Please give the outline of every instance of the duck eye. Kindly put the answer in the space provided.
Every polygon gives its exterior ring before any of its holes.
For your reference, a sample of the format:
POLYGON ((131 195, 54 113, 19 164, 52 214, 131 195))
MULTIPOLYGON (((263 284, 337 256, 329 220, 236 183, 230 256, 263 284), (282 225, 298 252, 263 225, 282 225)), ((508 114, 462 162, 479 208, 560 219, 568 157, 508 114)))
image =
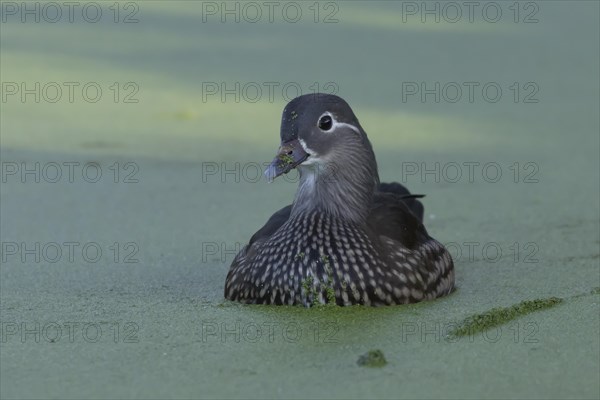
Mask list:
POLYGON ((329 131, 332 127, 332 120, 331 116, 327 115, 324 115, 319 119, 318 126, 321 130, 325 131, 329 131))

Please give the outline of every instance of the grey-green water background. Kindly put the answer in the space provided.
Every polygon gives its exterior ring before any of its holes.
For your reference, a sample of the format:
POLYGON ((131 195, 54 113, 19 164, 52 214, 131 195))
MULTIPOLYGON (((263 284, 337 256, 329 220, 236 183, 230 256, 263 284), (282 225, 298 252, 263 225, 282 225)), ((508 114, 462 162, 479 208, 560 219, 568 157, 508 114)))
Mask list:
POLYGON ((72 13, 63 5, 60 19, 48 4, 39 2, 39 23, 17 3, 3 2, 0 38, 2 183, 0 196, 2 257, 0 272, 0 396, 7 398, 599 398, 599 273, 599 5, 598 1, 480 2, 470 22, 467 8, 460 1, 461 19, 444 2, 426 2, 296 2, 302 13, 298 21, 290 2, 276 3, 270 23, 267 5, 257 1, 261 18, 245 3, 141 1, 113 3, 82 3, 72 13), (413 192, 425 193, 426 223, 430 234, 453 248, 458 290, 447 298, 415 305, 383 308, 316 308, 243 306, 223 301, 222 288, 233 251, 253 234, 275 210, 290 202, 295 189, 294 175, 271 184, 257 178, 257 166, 272 159, 278 145, 280 112, 299 87, 302 92, 335 91, 351 104, 374 145, 383 181, 403 181, 413 192), (453 339, 448 334, 468 317, 524 301, 555 297, 565 300, 554 307, 517 317, 484 331, 453 339), (362 353, 380 349, 389 363, 380 369, 356 364, 362 353), (415 88, 434 89, 440 83, 439 96, 408 93, 415 88), (440 20, 429 14, 421 21, 422 7, 440 8, 440 20), (222 7, 239 8, 239 23, 234 14, 221 19, 222 7), (236 92, 228 95, 221 91, 222 84, 236 92))

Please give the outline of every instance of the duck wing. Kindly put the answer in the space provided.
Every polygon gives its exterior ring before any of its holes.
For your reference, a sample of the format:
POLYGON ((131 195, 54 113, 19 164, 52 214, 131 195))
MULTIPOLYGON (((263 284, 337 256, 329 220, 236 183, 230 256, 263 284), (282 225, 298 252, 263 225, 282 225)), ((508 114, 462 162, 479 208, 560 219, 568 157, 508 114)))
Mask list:
MULTIPOLYGON (((367 222, 370 229, 378 236, 384 236, 400 244, 404 248, 412 250, 417 248, 423 241, 428 239, 428 234, 420 219, 412 211, 403 195, 386 192, 378 192, 375 195, 369 216, 367 222)), ((410 201, 415 201, 421 204, 417 199, 409 198, 410 201)))
POLYGON ((272 235, 288 220, 291 212, 292 205, 289 205, 279 210, 271 216, 264 226, 257 231, 251 238, 249 242, 249 246, 258 241, 262 241, 269 238, 272 235))
POLYGON ((416 194, 411 194, 409 190, 401 184, 396 182, 390 183, 380 183, 378 187, 378 191, 382 193, 391 193, 396 195, 401 196, 402 200, 408 207, 418 218, 423 223, 424 208, 423 204, 417 199, 424 197, 424 195, 416 194))
MULTIPOLYGON (((433 298, 450 293, 454 286, 454 270, 452 258, 447 250, 441 243, 430 237, 422 222, 423 207, 416 196, 411 194, 401 185, 396 182, 383 186, 387 191, 376 192, 368 221, 368 225, 372 232, 379 237, 390 259, 390 263, 398 272, 407 276, 412 275, 416 278, 416 282, 412 282, 411 289, 418 290, 411 301, 419 301, 425 298, 433 298)), ((402 286, 409 284, 404 282, 397 285, 402 286)))

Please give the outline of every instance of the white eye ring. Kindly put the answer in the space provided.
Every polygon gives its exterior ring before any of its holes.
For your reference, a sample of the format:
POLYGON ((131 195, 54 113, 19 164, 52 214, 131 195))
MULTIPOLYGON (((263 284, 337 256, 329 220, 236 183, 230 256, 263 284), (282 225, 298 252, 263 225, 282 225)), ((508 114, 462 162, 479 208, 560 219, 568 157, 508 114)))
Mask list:
POLYGON ((334 125, 335 121, 335 120, 332 115, 328 113, 324 113, 324 114, 320 116, 318 120, 317 125, 321 130, 327 132, 327 131, 331 131, 334 125))
POLYGON ((357 133, 360 134, 360 130, 355 126, 354 125, 342 122, 338 122, 335 118, 334 115, 329 112, 326 112, 320 116, 318 120, 317 125, 323 132, 332 132, 339 127, 346 127, 351 129, 357 133), (328 129, 323 129, 321 126, 321 122, 322 118, 327 116, 332 119, 331 120, 331 127, 328 129))

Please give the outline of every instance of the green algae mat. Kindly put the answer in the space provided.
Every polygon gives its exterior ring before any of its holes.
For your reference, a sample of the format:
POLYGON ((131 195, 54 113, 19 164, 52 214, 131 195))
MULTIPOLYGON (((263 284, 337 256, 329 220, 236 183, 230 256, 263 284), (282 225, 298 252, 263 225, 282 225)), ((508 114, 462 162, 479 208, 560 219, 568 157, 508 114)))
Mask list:
POLYGON ((195 2, 140 1, 66 4, 2 2, 0 28, 1 134, 0 397, 5 398, 551 398, 600 398, 600 323, 599 2, 590 1, 483 2, 466 6, 463 2, 195 2), (245 306, 223 300, 223 284, 232 257, 271 214, 291 201, 299 178, 293 173, 268 185, 260 173, 278 149, 280 116, 285 102, 298 94, 317 91, 338 94, 350 103, 373 143, 383 181, 399 181, 423 195, 427 231, 447 246, 455 260, 457 290, 448 297, 415 305, 375 308, 245 306))

